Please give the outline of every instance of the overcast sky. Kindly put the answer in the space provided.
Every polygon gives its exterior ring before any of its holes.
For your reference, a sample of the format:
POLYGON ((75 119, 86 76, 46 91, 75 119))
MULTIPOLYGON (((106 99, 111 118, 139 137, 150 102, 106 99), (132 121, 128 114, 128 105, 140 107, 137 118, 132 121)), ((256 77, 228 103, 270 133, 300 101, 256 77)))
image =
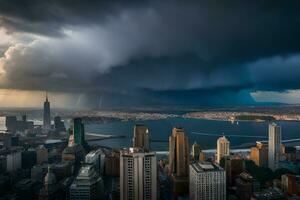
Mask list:
POLYGON ((84 106, 93 107, 105 106, 178 105, 219 105, 252 104, 257 101, 292 103, 300 103, 300 38, 300 1, 263 0, 243 1, 238 0, 220 1, 215 0, 179 1, 133 1, 113 0, 109 1, 53 0, 0 0, 0 107, 9 106, 39 106, 45 90, 49 91, 56 107, 84 106))

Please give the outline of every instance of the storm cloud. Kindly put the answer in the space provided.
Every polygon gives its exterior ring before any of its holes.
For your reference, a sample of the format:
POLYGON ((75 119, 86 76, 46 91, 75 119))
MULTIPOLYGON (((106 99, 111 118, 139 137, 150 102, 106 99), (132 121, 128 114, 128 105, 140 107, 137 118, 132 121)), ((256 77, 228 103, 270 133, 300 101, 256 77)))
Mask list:
POLYGON ((239 1, 235 0, 225 1, 133 1, 128 2, 120 1, 82 1, 58 0, 46 1, 30 0, 26 1, 16 0, 0 0, 0 25, 4 31, 0 37, 10 38, 8 42, 0 42, 0 51, 3 55, 0 59, 1 74, 0 87, 28 90, 41 90, 93 94, 97 93, 131 99, 146 99, 158 105, 160 101, 168 103, 174 99, 173 94, 182 96, 186 94, 205 95, 208 99, 217 92, 221 96, 235 94, 258 90, 281 91, 300 88, 299 80, 300 48, 300 4, 297 0, 286 3, 279 1, 239 1))

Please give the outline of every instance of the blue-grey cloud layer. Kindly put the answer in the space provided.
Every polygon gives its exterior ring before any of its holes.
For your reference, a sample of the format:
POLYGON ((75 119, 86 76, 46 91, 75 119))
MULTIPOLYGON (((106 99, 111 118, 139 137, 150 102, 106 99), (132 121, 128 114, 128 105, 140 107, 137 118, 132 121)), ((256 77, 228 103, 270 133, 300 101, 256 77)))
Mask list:
POLYGON ((65 0, 42 1, 0 0, 0 23, 12 34, 19 33, 35 35, 31 42, 11 46, 2 60, 6 74, 2 87, 10 88, 64 91, 94 93, 107 93, 111 96, 116 95, 152 99, 156 103, 167 101, 165 96, 172 96, 169 91, 177 91, 176 94, 181 95, 193 92, 198 95, 202 93, 209 97, 208 92, 230 91, 236 94, 243 90, 278 90, 299 89, 299 85, 300 15, 300 3, 296 1, 239 1, 235 0, 225 1, 131 1, 127 4, 122 1, 75 1, 65 0))

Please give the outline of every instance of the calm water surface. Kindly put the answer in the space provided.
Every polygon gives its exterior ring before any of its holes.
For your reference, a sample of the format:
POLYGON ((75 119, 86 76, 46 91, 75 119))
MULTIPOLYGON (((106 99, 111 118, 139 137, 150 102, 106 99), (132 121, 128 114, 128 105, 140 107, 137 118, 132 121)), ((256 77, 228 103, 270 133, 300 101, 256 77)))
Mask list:
MULTIPOLYGON (((111 139, 95 142, 98 144, 115 148, 130 147, 132 142, 131 140, 133 132, 133 126, 137 123, 142 123, 147 125, 150 130, 150 136, 152 140, 160 140, 166 142, 152 142, 150 147, 154 150, 164 151, 168 149, 168 138, 171 134, 172 128, 176 126, 182 127, 185 129, 190 141, 190 145, 195 141, 199 143, 203 149, 207 149, 216 148, 216 140, 219 136, 212 136, 195 134, 194 132, 204 133, 204 134, 227 135, 236 135, 240 137, 228 136, 232 146, 238 146, 246 143, 250 143, 259 140, 266 140, 266 139, 255 137, 242 137, 245 136, 252 136, 267 137, 268 133, 268 122, 263 122, 259 123, 250 121, 245 121, 233 124, 227 121, 222 121, 198 119, 170 118, 171 119, 136 122, 131 121, 125 122, 116 122, 104 124, 92 124, 86 125, 86 132, 112 135, 125 135, 126 138, 111 139)), ((278 124, 282 126, 282 135, 283 139, 289 139, 300 138, 300 122, 295 122, 279 121, 278 124)))

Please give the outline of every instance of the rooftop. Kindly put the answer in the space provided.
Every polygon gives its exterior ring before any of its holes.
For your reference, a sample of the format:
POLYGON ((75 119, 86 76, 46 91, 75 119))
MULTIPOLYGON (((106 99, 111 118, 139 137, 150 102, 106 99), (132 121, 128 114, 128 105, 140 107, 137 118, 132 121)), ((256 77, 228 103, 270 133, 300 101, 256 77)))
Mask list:
POLYGON ((193 167, 196 172, 201 173, 199 172, 215 171, 225 171, 218 165, 213 163, 207 162, 200 162, 192 164, 191 163, 191 167, 193 167))
POLYGON ((93 150, 89 152, 86 156, 87 157, 93 157, 97 155, 102 154, 104 153, 102 149, 95 149, 97 150, 93 150))

